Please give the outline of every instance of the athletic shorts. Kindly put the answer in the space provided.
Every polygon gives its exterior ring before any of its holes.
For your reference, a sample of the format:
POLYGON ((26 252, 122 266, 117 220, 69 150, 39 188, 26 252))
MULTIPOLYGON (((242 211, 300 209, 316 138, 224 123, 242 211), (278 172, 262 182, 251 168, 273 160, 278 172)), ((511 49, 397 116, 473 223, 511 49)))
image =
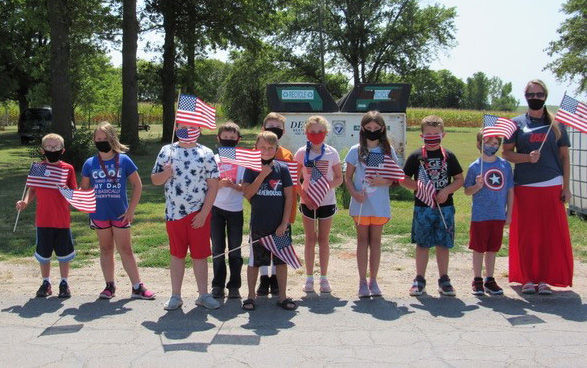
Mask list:
POLYGON ((89 221, 89 227, 94 230, 98 230, 107 229, 112 227, 121 228, 129 228, 131 227, 131 223, 129 222, 117 220, 94 220, 90 218, 89 221))
POLYGON ((329 205, 321 206, 315 210, 311 210, 304 204, 300 204, 299 209, 303 216, 312 219, 328 219, 335 215, 337 211, 336 205, 329 205))
MULTIPOLYGON (((278 257, 273 255, 268 249, 261 245, 259 241, 257 241, 251 244, 249 256, 249 261, 248 265, 252 267, 270 266, 272 260, 274 265, 282 265, 286 263, 278 257)), ((258 239, 267 234, 262 235, 257 233, 251 232, 251 238, 253 241, 258 239)), ((289 224, 286 233, 291 237, 291 229, 289 224)))
POLYGON ((41 263, 49 263, 53 252, 54 251, 58 261, 61 262, 69 262, 75 257, 75 253, 72 234, 70 228, 46 228, 38 227, 36 230, 36 247, 35 258, 41 263))
POLYGON ((437 208, 414 206, 411 237, 411 242, 416 244, 421 247, 428 248, 436 246, 443 246, 451 249, 454 245, 454 217, 455 211, 454 206, 446 206, 437 208), (442 210, 442 216, 439 214, 442 210))
POLYGON ((189 247, 191 259, 205 259, 211 255, 210 236, 210 221, 211 217, 209 213, 203 226, 197 229, 192 228, 192 224, 193 218, 200 212, 198 211, 188 215, 181 219, 166 222, 166 227, 169 239, 170 247, 170 254, 175 257, 182 259, 186 257, 189 247))
POLYGON ((505 222, 504 220, 491 220, 489 221, 481 221, 471 222, 470 229, 470 234, 469 249, 473 250, 480 253, 489 252, 497 252, 501 249, 503 234, 503 230, 505 222))
POLYGON ((386 224, 389 220, 390 219, 386 217, 364 216, 352 216, 355 222, 355 224, 365 226, 381 226, 386 224))

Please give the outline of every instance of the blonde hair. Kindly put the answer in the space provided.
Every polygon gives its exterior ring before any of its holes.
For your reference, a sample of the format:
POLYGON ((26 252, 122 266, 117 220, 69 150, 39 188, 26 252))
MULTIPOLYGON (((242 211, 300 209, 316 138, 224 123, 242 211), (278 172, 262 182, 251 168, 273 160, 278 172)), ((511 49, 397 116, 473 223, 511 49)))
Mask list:
POLYGON ((54 133, 49 133, 42 137, 41 142, 41 146, 44 150, 44 148, 46 141, 51 139, 59 141, 60 144, 62 149, 65 148, 64 145, 64 140, 62 136, 58 134, 54 133))
MULTIPOLYGON (((553 116, 547 109, 545 104, 543 108, 544 112, 544 117, 545 121, 548 125, 552 125, 552 131, 554 132, 557 142, 561 136, 560 126, 559 128, 559 123, 555 121, 553 116)), ((529 81, 524 89, 524 93, 528 93, 527 92, 529 88, 532 84, 540 86, 543 90, 545 94, 545 101, 548 96, 548 90, 545 83, 539 79, 534 79, 529 81)))
POLYGON ((255 148, 261 139, 268 143, 277 147, 278 145, 278 139, 276 134, 272 132, 268 131, 261 131, 258 135, 255 144, 255 148))
POLYGON ((310 116, 307 120, 305 124, 305 131, 307 132, 310 125, 316 124, 322 126, 327 133, 330 131, 330 125, 328 121, 322 116, 318 115, 313 115, 315 116, 310 116))
POLYGON ((285 126, 286 120, 285 116, 275 112, 269 112, 271 113, 267 114, 263 121, 262 127, 265 128, 266 124, 269 120, 276 120, 282 123, 283 128, 285 131, 285 126))
POLYGON ((129 147, 125 145, 120 143, 118 136, 114 127, 110 123, 106 122, 100 122, 94 131, 94 139, 97 131, 102 131, 106 135, 107 139, 111 146, 113 151, 117 153, 123 153, 128 151, 129 147))
POLYGON ((444 123, 442 118, 436 115, 429 115, 425 117, 424 117, 421 122, 421 130, 422 132, 425 126, 440 127, 442 132, 444 132, 444 123))

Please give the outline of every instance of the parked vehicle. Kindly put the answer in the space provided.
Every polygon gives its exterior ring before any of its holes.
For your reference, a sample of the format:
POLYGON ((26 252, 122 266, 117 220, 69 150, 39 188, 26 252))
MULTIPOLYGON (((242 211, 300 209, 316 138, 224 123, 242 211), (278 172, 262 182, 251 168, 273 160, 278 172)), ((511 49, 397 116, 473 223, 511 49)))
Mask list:
POLYGON ((27 144, 33 141, 38 140, 47 132, 49 131, 52 121, 52 109, 49 107, 42 107, 38 108, 28 108, 21 113, 18 124, 18 133, 22 144, 27 144))

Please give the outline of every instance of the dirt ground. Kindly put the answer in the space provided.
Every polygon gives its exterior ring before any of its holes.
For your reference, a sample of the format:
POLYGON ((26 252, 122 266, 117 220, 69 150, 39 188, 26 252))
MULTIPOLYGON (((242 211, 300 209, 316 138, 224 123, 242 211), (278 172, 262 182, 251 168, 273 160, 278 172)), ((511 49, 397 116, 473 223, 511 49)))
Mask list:
MULTIPOLYGON (((408 290, 415 275, 415 264, 413 259, 400 252, 393 251, 382 253, 378 281, 385 298, 408 298, 408 290)), ((349 300, 355 300, 358 289, 358 277, 354 244, 349 242, 338 249, 331 250, 329 270, 329 278, 333 291, 333 296, 349 300)), ((20 293, 33 297, 40 284, 40 271, 37 263, 33 257, 27 259, 20 259, 0 262, 0 295, 20 293)), ((73 295, 97 295, 105 287, 98 259, 92 265, 72 269, 69 278, 70 287, 73 295)), ((467 252, 450 254, 449 274, 457 293, 457 297, 470 297, 470 285, 472 280, 471 255, 467 252)), ((162 304, 170 296, 170 285, 169 270, 161 268, 140 268, 141 279, 155 293, 162 304)), ((297 299, 307 296, 302 290, 305 279, 305 271, 302 267, 296 271, 290 268, 288 274, 288 296, 297 299)), ((573 291, 582 296, 587 292, 587 265, 575 260, 573 291)), ((504 289, 505 295, 512 296, 517 295, 513 288, 508 287, 507 277, 508 257, 497 258, 495 276, 496 280, 504 289)), ((130 297, 130 283, 117 256, 116 268, 117 297, 130 297)), ((438 296, 437 285, 438 272, 435 259, 431 256, 427 270, 428 294, 432 296, 438 296)), ((197 291, 193 273, 186 271, 182 292, 183 297, 195 296, 197 291)), ((54 261, 52 265, 52 281, 55 289, 59 281, 58 264, 54 261)), ((242 268, 243 285, 240 290, 242 295, 246 297, 246 268, 242 268)), ((303 246, 296 246, 298 255, 303 261, 303 246)), ((212 278, 212 267, 210 263, 209 270, 209 284, 212 278)), ((315 275, 318 271, 318 257, 316 256, 315 275)), ((315 287, 318 292, 318 278, 316 277, 315 287)), ((244 249, 244 254, 248 254, 248 249, 244 249)))

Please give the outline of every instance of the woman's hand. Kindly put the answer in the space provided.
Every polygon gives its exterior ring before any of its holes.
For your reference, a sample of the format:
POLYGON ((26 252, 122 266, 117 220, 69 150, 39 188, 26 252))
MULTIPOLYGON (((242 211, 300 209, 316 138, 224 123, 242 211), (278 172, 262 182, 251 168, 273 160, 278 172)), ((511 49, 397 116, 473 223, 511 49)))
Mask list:
POLYGON ((529 153, 529 162, 531 163, 535 163, 539 161, 540 157, 540 151, 538 150, 534 150, 529 153))
POLYGON ((565 203, 566 203, 571 199, 572 195, 569 189, 567 188, 563 188, 561 194, 561 201, 565 203))

